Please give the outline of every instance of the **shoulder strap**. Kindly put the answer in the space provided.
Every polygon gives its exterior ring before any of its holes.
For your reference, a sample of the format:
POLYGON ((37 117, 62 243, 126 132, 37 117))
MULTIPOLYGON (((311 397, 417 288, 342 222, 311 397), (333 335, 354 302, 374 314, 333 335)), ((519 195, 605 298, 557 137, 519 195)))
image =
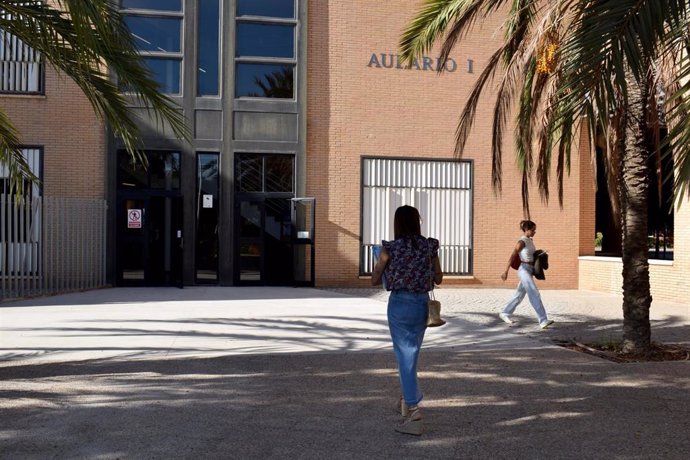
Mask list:
POLYGON ((428 262, 429 260, 429 278, 431 290, 430 288, 430 291, 433 299, 434 280, 433 275, 434 271, 433 269, 432 252, 431 243, 429 238, 427 238, 428 262))

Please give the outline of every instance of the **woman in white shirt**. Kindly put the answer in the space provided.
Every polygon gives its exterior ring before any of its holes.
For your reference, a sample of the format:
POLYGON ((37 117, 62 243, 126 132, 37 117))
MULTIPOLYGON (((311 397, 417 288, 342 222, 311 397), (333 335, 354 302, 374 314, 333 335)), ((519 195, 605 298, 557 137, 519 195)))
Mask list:
POLYGON ((519 282, 515 294, 499 315, 500 319, 507 323, 512 324, 514 321, 511 316, 517 307, 524 298, 527 295, 532 306, 536 312, 540 327, 544 329, 551 325, 554 321, 548 318, 537 287, 534 281, 534 257, 535 247, 533 241, 533 237, 536 232, 536 224, 529 220, 524 220, 520 222, 520 227, 524 234, 518 241, 512 252, 505 270, 500 277, 504 282, 507 278, 508 272, 511 266, 511 262, 516 257, 520 257, 520 265, 517 272, 519 282))

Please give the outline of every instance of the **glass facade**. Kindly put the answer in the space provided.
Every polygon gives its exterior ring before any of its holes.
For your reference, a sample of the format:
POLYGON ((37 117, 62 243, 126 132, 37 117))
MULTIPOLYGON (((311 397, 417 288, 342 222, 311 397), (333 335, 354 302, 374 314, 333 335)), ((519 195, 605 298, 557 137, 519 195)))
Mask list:
POLYGON ((248 154, 238 154, 236 157, 236 188, 238 192, 265 192, 292 193, 294 190, 294 155, 248 154))
POLYGON ((239 63, 236 69, 236 97, 254 97, 290 99, 294 97, 294 66, 281 64, 251 64, 239 63))
POLYGON ((215 283, 218 279, 218 259, 219 239, 218 235, 219 221, 219 201, 220 193, 219 170, 219 153, 206 153, 198 152, 197 157, 197 197, 196 201, 197 211, 195 243, 196 243, 195 273, 196 283, 215 283))
POLYGON ((143 151, 148 163, 146 167, 130 158, 118 137, 113 138, 114 202, 109 208, 116 225, 112 253, 116 283, 131 285, 175 285, 180 278, 187 284, 232 284, 291 285, 296 280, 303 285, 309 283, 304 275, 305 263, 294 243, 293 200, 298 190, 297 159, 305 141, 300 132, 304 101, 298 101, 297 73, 300 68, 298 2, 294 0, 171 0, 122 0, 121 12, 142 57, 163 92, 172 96, 188 120, 192 135, 191 145, 184 144, 137 105, 136 109, 141 118, 143 151), (130 225, 129 216, 133 213, 143 216, 139 227, 130 225))
POLYGON ((159 83, 160 91, 166 94, 175 95, 182 95, 182 75, 184 35, 183 31, 184 23, 182 0, 128 0, 124 0, 122 4, 123 19, 132 34, 135 44, 144 58, 144 62, 151 72, 153 79, 159 83))
POLYGON ((117 185, 119 189, 147 189, 180 190, 180 153, 174 152, 148 151, 143 153, 147 163, 146 167, 142 162, 131 157, 131 155, 125 151, 120 151, 117 156, 117 185))
POLYGON ((290 25, 262 24, 258 23, 239 23, 237 26, 237 37, 236 56, 272 57, 285 58, 293 58, 295 54, 294 49, 294 26, 290 25))
POLYGON ((197 69, 197 96, 218 96, 220 91, 220 0, 199 0, 198 4, 197 69))
POLYGON ((171 11, 182 11, 182 0, 122 0, 122 9, 139 9, 148 10, 171 11))
POLYGON ((127 16, 123 19, 132 34, 136 45, 140 51, 161 52, 181 52, 182 19, 178 18, 134 16, 127 16))
POLYGON ((295 0, 237 0, 237 16, 259 16, 279 18, 295 18, 295 0))
POLYGON ((292 99, 296 97, 294 85, 296 64, 296 36, 295 3, 291 0, 265 0, 261 1, 239 1, 236 29, 235 51, 236 71, 235 98, 265 98, 292 99))

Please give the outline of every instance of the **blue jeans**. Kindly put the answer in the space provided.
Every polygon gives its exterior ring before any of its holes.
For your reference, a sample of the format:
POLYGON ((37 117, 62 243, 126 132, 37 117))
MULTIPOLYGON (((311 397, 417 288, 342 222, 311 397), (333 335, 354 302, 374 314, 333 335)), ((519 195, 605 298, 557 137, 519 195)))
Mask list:
POLYGON ((517 272, 519 282, 515 294, 505 307, 503 313, 511 315, 523 299, 527 295, 532 306, 536 313, 540 323, 547 320, 547 315, 544 307, 537 287, 534 281, 533 276, 534 266, 522 262, 517 272))
POLYGON ((388 318, 389 328, 397 361, 402 392, 405 403, 409 406, 415 406, 421 401, 423 396, 418 384, 417 373, 417 363, 426 328, 428 294, 403 291, 391 291, 388 303, 388 318))

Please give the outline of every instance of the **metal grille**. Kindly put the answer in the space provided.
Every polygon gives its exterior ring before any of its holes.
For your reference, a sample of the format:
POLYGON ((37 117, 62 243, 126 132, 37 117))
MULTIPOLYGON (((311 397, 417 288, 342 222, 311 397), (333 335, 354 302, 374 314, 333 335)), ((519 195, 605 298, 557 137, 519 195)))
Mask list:
POLYGON ((106 284, 105 267, 106 202, 102 200, 69 198, 17 197, 11 194, 0 194, 0 299, 7 299, 60 293, 101 287, 106 284))
POLYGON ((444 273, 462 275, 471 273, 472 247, 472 199, 471 162, 379 159, 363 159, 363 209, 361 263, 361 273, 371 273, 373 266, 372 246, 393 238, 393 221, 396 208, 403 205, 411 205, 418 209, 422 217, 422 235, 437 238, 440 242, 439 256, 444 273))
POLYGON ((37 93, 39 94, 43 92, 43 65, 40 53, 27 45, 15 36, 0 28, 0 92, 5 93, 37 93))

